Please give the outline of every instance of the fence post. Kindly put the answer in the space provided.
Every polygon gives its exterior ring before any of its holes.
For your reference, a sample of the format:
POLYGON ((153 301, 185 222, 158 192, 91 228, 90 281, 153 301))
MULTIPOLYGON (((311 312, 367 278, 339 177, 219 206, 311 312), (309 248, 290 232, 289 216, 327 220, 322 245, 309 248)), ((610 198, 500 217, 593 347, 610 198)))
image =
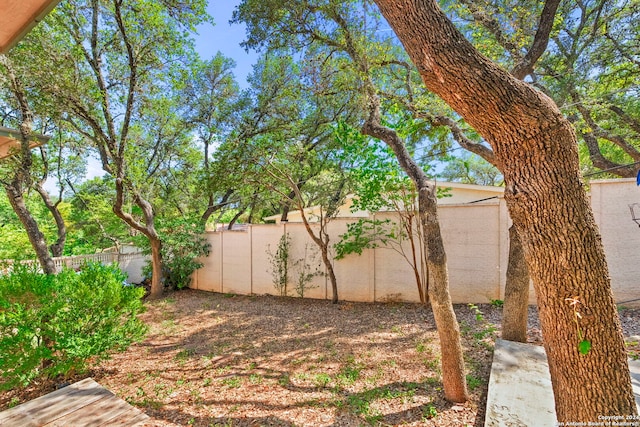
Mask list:
POLYGON ((249 256, 250 260, 249 264, 250 274, 250 295, 253 295, 253 241, 253 237, 252 224, 248 224, 249 240, 249 256))
MULTIPOLYGON (((370 291, 369 290, 370 297, 370 302, 376 302, 376 257, 375 259, 376 251, 375 244, 374 247, 369 250, 370 254, 369 263, 370 277, 369 275, 370 291)), ((371 219, 375 224, 376 217, 375 212, 370 214, 371 219)))
POLYGON ((224 230, 222 229, 218 232, 220 232, 220 289, 221 293, 224 293, 224 230))
POLYGON ((499 228, 498 251, 499 267, 498 265, 499 273, 499 281, 495 299, 504 300, 504 293, 506 285, 506 273, 508 268, 509 256, 509 244, 510 246, 509 235, 510 219, 504 198, 500 197, 498 206, 499 210, 499 228))

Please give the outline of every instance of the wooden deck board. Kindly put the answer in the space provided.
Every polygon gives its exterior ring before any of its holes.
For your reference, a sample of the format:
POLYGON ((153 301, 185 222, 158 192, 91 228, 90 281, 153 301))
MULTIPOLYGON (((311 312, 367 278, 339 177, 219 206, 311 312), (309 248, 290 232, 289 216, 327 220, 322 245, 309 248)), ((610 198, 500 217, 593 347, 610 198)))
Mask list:
POLYGON ((18 425, 28 427, 80 426, 84 427, 106 425, 134 426, 148 420, 148 416, 117 397, 111 392, 90 378, 81 381, 0 413, 0 425, 18 425))

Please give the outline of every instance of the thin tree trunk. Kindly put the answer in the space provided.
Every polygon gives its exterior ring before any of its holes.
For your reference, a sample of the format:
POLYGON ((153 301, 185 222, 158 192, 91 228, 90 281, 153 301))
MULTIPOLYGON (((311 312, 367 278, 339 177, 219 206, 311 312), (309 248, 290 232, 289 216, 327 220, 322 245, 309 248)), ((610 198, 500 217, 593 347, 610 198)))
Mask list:
POLYGON ((611 289, 603 247, 580 176, 575 131, 550 98, 510 75, 477 52, 441 11, 435 0, 375 0, 385 18, 395 31, 420 73, 426 86, 456 110, 492 147, 506 183, 505 196, 512 220, 521 238, 529 271, 537 294, 541 324, 553 387, 558 422, 598 422, 600 416, 622 416, 636 413, 623 336, 611 289), (581 340, 590 340, 591 350, 582 355, 577 346, 581 340), (568 299, 578 299, 581 318, 577 317, 568 299))
MULTIPOLYGON (((411 245, 411 252, 412 260, 411 265, 414 275, 418 289, 419 297, 421 304, 426 305, 428 302, 428 296, 425 292, 422 278, 419 271, 418 266, 417 256, 416 254, 417 250, 414 237, 413 230, 412 222, 408 222, 408 226, 406 227, 407 235, 411 245)), ((427 291, 428 294, 428 288, 427 291)))
POLYGON ((528 307, 529 293, 529 284, 530 280, 522 246, 520 239, 513 224, 509 229, 509 254, 507 270, 503 312, 502 331, 502 339, 513 341, 525 343, 527 340, 528 307))
POLYGON ((424 245, 427 252, 427 261, 428 271, 432 278, 428 293, 438 332, 442 355, 442 375, 446 399, 453 402, 463 402, 467 400, 467 392, 464 361, 460 341, 460 330, 449 293, 448 274, 445 252, 438 220, 435 187, 423 186, 418 189, 418 199, 420 219, 426 237, 424 245))
POLYGON ((337 304, 339 300, 337 283, 337 279, 328 252, 328 243, 322 245, 321 250, 323 262, 327 271, 332 288, 332 303, 337 304))
POLYGON ((20 149, 18 155, 19 165, 14 169, 11 181, 3 183, 8 197, 13 209, 23 225, 41 266, 45 274, 55 274, 55 266, 48 250, 46 240, 37 223, 28 209, 24 200, 24 194, 26 190, 32 183, 31 175, 33 162, 29 143, 31 136, 34 118, 27 99, 26 92, 9 59, 4 55, 0 53, 0 63, 4 68, 11 92, 18 102, 21 115, 20 134, 21 134, 20 149))
MULTIPOLYGON (((339 300, 338 293, 337 279, 335 273, 329 254, 329 244, 330 242, 329 237, 325 230, 326 225, 326 219, 322 214, 320 220, 320 230, 317 236, 314 233, 306 217, 302 203, 298 203, 299 210, 306 230, 308 234, 315 243, 320 249, 323 262, 327 271, 332 288, 332 303, 337 304, 339 300)), ((297 198, 301 197, 300 191, 296 189, 296 196, 297 198)))
POLYGON ((246 208, 247 207, 244 207, 236 213, 232 219, 230 221, 227 227, 228 230, 232 230, 233 226, 242 214, 245 212, 246 208))
POLYGON ((362 129, 362 133, 381 139, 393 150, 402 168, 414 183, 418 192, 418 213, 424 236, 423 249, 427 256, 427 266, 431 278, 428 293, 440 340, 442 357, 441 358, 445 399, 454 402, 464 402, 468 399, 463 354, 460 339, 460 331, 449 293, 448 273, 446 263, 446 257, 437 215, 437 202, 434 185, 430 184, 425 173, 410 155, 403 141, 394 130, 381 125, 379 97, 374 93, 369 93, 370 110, 368 118, 362 129))
POLYGON ((161 241, 157 237, 153 238, 149 237, 150 247, 151 245, 152 267, 153 265, 152 274, 152 282, 151 286, 150 295, 149 295, 151 299, 159 298, 163 294, 162 271, 162 265, 163 265, 161 253, 161 241))
POLYGON ((367 57, 357 47, 354 39, 349 32, 347 22, 337 13, 332 18, 345 32, 345 50, 357 66, 363 78, 363 89, 368 101, 368 116, 361 130, 362 133, 384 141, 394 152, 401 167, 414 183, 418 192, 418 207, 421 227, 424 231, 423 252, 427 254, 427 268, 434 281, 430 283, 428 292, 441 341, 443 381, 445 398, 453 402, 465 402, 468 398, 463 356, 458 323, 450 300, 446 258, 437 217, 437 204, 435 194, 423 170, 413 159, 406 148, 404 141, 393 129, 381 125, 380 100, 371 76, 367 57))
POLYGON ((229 197, 233 194, 234 190, 230 188, 224 195, 221 200, 220 203, 214 204, 213 199, 213 195, 209 195, 209 202, 207 208, 201 217, 201 221, 205 224, 213 213, 222 208, 227 204, 229 197))
POLYGON ((152 277, 151 288, 149 298, 153 299, 160 298, 163 292, 162 276, 163 274, 163 265, 161 249, 161 241, 155 228, 154 221, 155 216, 151 204, 142 198, 140 194, 130 187, 131 195, 137 206, 142 210, 144 218, 144 224, 141 223, 128 213, 124 211, 125 183, 123 177, 118 177, 115 182, 116 194, 116 199, 113 208, 113 212, 127 224, 140 232, 149 239, 152 254, 152 277))

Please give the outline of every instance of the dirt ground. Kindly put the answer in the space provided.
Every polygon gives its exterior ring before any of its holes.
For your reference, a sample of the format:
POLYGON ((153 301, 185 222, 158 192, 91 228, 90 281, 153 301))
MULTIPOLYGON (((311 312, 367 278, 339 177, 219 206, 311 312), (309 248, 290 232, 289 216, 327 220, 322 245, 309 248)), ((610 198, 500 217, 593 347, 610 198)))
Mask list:
MULTIPOLYGON (((500 309, 489 305, 455 307, 461 327, 471 399, 463 404, 450 404, 443 399, 437 334, 431 311, 415 304, 389 303, 382 304, 352 303, 332 304, 328 301, 262 296, 240 296, 184 290, 147 304, 147 311, 141 316, 150 327, 147 339, 104 362, 87 374, 128 402, 140 408, 152 418, 151 426, 349 426, 372 425, 441 426, 482 426, 488 379, 494 340, 499 332, 500 309)), ((56 383, 35 383, 29 389, 0 394, 0 411, 54 390, 56 383)), ((540 340, 534 325, 530 340, 540 340)))

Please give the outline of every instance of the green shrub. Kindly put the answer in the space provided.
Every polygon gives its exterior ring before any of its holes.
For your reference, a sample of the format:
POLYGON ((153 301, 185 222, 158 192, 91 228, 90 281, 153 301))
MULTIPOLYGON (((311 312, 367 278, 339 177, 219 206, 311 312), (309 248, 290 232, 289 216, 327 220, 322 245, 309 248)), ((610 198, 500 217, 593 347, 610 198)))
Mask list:
POLYGON ((68 269, 57 275, 47 275, 39 273, 32 267, 16 266, 11 274, 0 276, 0 390, 7 390, 19 386, 26 386, 35 378, 65 376, 78 372, 84 372, 92 362, 106 358, 112 351, 124 351, 132 342, 142 339, 147 328, 136 316, 144 310, 141 300, 145 289, 123 285, 125 276, 117 267, 91 263, 84 265, 78 273, 68 269))

